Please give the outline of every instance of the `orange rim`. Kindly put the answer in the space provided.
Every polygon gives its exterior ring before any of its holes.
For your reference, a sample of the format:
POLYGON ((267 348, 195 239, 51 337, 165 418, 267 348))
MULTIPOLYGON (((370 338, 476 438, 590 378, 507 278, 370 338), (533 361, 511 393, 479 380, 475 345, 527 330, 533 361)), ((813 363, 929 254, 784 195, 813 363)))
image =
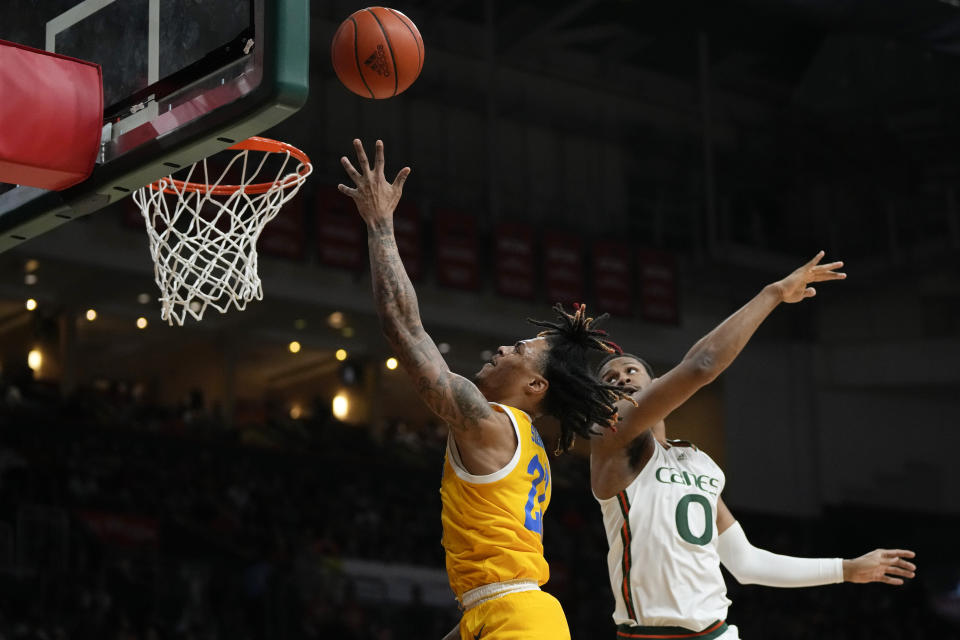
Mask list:
POLYGON ((160 182, 175 185, 176 189, 169 186, 163 186, 162 192, 175 195, 184 191, 207 193, 220 196, 228 196, 240 190, 250 194, 262 194, 277 186, 285 188, 299 184, 298 178, 304 176, 311 171, 311 163, 309 157, 301 150, 287 143, 260 137, 253 137, 235 144, 225 150, 245 150, 272 153, 288 153, 301 163, 295 175, 289 175, 282 180, 244 185, 218 185, 212 188, 206 183, 187 182, 169 178, 162 179, 150 184, 149 188, 156 191, 161 189, 160 182))

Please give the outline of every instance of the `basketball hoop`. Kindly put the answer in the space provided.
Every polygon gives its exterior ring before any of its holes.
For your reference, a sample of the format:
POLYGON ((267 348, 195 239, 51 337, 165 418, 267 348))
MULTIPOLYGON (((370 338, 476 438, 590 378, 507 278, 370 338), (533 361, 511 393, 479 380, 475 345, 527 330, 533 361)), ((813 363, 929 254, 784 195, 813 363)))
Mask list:
POLYGON ((291 145, 266 138, 254 137, 229 147, 228 151, 237 151, 215 180, 210 180, 207 158, 190 166, 185 181, 169 176, 137 190, 133 195, 146 223, 151 254, 155 264, 155 280, 161 291, 161 317, 170 324, 183 325, 188 314, 199 321, 209 306, 225 314, 232 305, 242 311, 251 300, 263 300, 262 286, 258 273, 257 241, 266 224, 276 216, 280 208, 295 195, 312 171, 312 165, 306 154, 291 145), (235 176, 240 184, 223 184, 227 178, 235 176), (290 171, 292 157, 299 164, 290 171), (190 182, 196 173, 198 182, 190 182))

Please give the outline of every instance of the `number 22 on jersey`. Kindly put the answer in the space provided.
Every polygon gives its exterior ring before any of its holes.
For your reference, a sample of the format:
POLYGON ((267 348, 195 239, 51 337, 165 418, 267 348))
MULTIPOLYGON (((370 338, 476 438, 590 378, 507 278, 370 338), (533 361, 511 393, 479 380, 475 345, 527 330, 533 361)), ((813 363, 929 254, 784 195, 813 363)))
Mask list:
POLYGON ((543 510, 541 505, 545 500, 550 481, 549 471, 545 468, 538 455, 534 455, 530 460, 527 467, 527 472, 533 475, 531 487, 528 496, 524 511, 525 515, 525 528, 543 536, 542 521, 543 510))

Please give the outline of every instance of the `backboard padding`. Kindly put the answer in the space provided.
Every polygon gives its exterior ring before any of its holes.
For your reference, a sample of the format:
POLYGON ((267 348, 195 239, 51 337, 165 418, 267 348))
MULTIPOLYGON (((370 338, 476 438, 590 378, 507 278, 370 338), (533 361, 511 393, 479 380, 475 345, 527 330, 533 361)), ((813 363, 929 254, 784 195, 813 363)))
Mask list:
MULTIPOLYGON (((234 37, 235 28, 242 27, 242 19, 219 31, 200 20, 194 25, 198 33, 191 35, 187 21, 166 30, 150 21, 167 13, 207 4, 210 12, 214 3, 180 0, 85 0, 106 5, 74 25, 90 20, 110 23, 109 9, 121 1, 128 9, 147 8, 147 30, 175 39, 184 38, 202 48, 205 38, 234 38, 196 61, 200 48, 185 48, 177 55, 157 58, 157 70, 177 69, 172 76, 162 76, 151 86, 136 82, 114 84, 114 91, 134 90, 133 96, 144 101, 123 107, 105 122, 104 139, 98 164, 88 181, 58 193, 19 187, 0 195, 0 252, 76 217, 91 213, 178 169, 269 128, 296 112, 306 101, 308 87, 309 35, 309 0, 244 0, 226 3, 233 7, 247 5, 252 12, 254 31, 243 31, 243 42, 234 37), (199 79, 189 75, 200 71, 199 79)), ((54 9, 85 4, 48 0, 54 9)), ((57 43, 70 41, 69 28, 55 36, 57 43)), ((129 63, 149 74, 138 58, 129 63)), ((13 4, 34 4, 23 0, 13 0, 13 4)), ((143 25, 135 20, 131 31, 143 25)), ((2 7, 0 18, 10 9, 2 7)))

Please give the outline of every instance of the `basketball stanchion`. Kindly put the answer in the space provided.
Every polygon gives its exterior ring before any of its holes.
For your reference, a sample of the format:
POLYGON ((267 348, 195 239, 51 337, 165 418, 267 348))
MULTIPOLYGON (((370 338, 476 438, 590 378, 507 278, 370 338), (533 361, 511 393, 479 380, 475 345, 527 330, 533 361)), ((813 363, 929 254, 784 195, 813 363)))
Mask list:
POLYGON ((284 204, 293 198, 312 171, 312 165, 306 154, 291 145, 266 138, 254 137, 227 148, 236 153, 212 181, 206 158, 190 166, 184 181, 169 176, 135 191, 133 197, 146 222, 151 254, 155 264, 155 280, 161 292, 161 317, 170 324, 183 325, 188 315, 200 321, 209 306, 225 314, 232 306, 242 311, 248 302, 263 299, 262 285, 258 273, 257 241, 266 224, 274 218, 284 204), (223 184, 229 177, 238 174, 238 184, 223 184))

